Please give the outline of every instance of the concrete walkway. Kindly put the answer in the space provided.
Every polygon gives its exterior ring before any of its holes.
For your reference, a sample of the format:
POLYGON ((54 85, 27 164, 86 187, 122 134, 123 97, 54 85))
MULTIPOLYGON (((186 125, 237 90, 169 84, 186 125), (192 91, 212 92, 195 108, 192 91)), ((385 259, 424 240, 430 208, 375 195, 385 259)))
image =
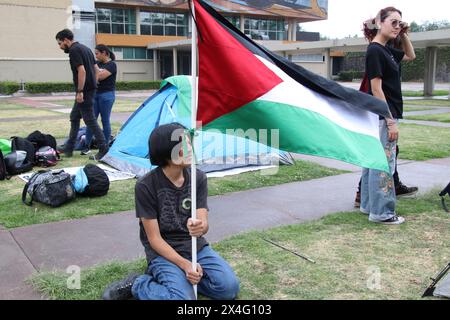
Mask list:
MULTIPOLYGON (((123 212, 106 215, 101 215, 83 219, 28 226, 9 230, 0 229, 0 250, 2 254, 0 260, 0 299, 42 299, 29 285, 22 281, 37 271, 64 270, 71 266, 87 267, 115 260, 128 261, 143 257, 143 250, 139 240, 137 221, 133 212, 123 212)), ((210 230, 206 238, 211 242, 216 242, 233 235, 252 230, 261 230, 283 225, 295 224, 318 219, 326 215, 343 211, 352 211, 355 192, 360 175, 360 168, 332 160, 306 156, 295 157, 316 162, 326 166, 349 170, 351 173, 308 181, 292 183, 209 198, 210 214, 210 230)), ((399 165, 402 181, 408 185, 418 185, 421 193, 425 193, 434 188, 443 188, 450 180, 450 158, 424 162, 402 161, 399 165)))

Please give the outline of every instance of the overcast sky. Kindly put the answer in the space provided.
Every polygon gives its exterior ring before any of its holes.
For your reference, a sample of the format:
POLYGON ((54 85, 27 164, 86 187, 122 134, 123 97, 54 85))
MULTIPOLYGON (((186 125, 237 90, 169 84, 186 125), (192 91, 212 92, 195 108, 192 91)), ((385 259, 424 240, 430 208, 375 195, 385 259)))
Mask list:
POLYGON ((301 23, 302 30, 320 32, 322 36, 327 36, 331 38, 343 38, 349 36, 357 35, 362 37, 362 22, 370 18, 375 17, 378 11, 383 8, 389 6, 394 6, 403 12, 403 20, 408 22, 415 21, 420 24, 426 21, 440 21, 445 20, 450 21, 450 1, 446 0, 386 0, 328 0, 328 20, 316 22, 301 23))

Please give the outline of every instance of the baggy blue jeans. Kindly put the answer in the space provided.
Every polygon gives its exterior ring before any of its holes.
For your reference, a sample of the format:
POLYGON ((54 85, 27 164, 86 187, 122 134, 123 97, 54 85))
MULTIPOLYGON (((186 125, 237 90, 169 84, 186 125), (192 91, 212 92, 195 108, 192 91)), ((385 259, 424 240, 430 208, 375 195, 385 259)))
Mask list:
MULTIPOLYGON (((110 117, 112 110, 113 105, 115 101, 115 91, 109 91, 107 92, 103 92, 95 94, 94 103, 94 113, 95 119, 98 119, 99 115, 101 115, 101 119, 104 137, 107 145, 109 144, 109 140, 111 135, 111 130, 110 117)), ((87 127, 86 134, 86 145, 90 146, 92 139, 93 135, 91 130, 87 127)))
POLYGON ((388 129, 385 120, 380 120, 379 124, 380 140, 385 150, 390 170, 390 173, 378 170, 364 168, 362 173, 361 188, 361 202, 360 211, 369 215, 369 221, 383 221, 391 218, 396 215, 395 211, 396 201, 395 188, 393 178, 393 173, 395 172, 396 156, 396 149, 397 141, 389 141, 388 136, 388 129))
MULTIPOLYGON (((135 298, 141 300, 195 300, 195 296, 192 284, 187 280, 185 272, 176 265, 160 256, 151 261, 148 268, 147 274, 139 276, 135 281, 132 287, 132 293, 135 298)), ((198 252, 197 259, 203 270, 203 276, 197 287, 199 293, 210 298, 218 300, 230 300, 235 299, 239 291, 239 281, 234 272, 227 262, 221 257, 209 246, 206 246, 198 252)))

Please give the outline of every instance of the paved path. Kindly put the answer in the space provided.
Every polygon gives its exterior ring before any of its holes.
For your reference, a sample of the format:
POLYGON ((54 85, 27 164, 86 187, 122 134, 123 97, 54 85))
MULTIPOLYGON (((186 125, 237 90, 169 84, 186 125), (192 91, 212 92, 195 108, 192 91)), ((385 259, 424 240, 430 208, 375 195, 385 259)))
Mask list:
MULTIPOLYGON (((41 297, 22 281, 36 271, 63 270, 72 265, 87 267, 114 260, 129 261, 143 256, 143 251, 139 241, 137 221, 132 211, 106 215, 101 215, 83 219, 28 226, 9 230, 0 230, 0 288, 0 299, 41 299, 41 297)), ((315 161, 326 166, 349 170, 351 173, 308 181, 292 183, 209 198, 210 214, 210 230, 206 239, 212 242, 216 242, 232 235, 252 230, 261 230, 283 225, 295 224, 318 219, 326 215, 343 211, 352 211, 355 192, 360 175, 360 168, 337 161, 306 156, 295 157, 315 161)), ((441 188, 447 184, 450 178, 450 158, 424 162, 402 161, 399 165, 402 181, 408 185, 418 185, 422 194, 436 187, 441 188)))
POLYGON ((437 107, 432 109, 426 110, 414 111, 404 112, 404 117, 412 116, 431 115, 441 114, 450 113, 450 108, 444 107, 437 107))
POLYGON ((400 121, 401 123, 410 124, 424 125, 426 126, 441 127, 450 128, 450 123, 438 122, 431 121, 427 121, 413 120, 401 119, 400 121))

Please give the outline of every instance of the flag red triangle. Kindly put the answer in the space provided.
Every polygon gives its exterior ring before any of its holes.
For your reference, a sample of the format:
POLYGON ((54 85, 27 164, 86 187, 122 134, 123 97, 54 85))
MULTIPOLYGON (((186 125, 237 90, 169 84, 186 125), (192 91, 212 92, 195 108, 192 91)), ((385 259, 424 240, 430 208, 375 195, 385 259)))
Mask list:
POLYGON ((202 7, 198 1, 195 1, 195 15, 199 32, 198 46, 199 52, 199 86, 197 119, 204 125, 223 115, 227 114, 247 104, 263 95, 283 81, 268 68, 249 50, 245 47, 212 16, 202 7))

